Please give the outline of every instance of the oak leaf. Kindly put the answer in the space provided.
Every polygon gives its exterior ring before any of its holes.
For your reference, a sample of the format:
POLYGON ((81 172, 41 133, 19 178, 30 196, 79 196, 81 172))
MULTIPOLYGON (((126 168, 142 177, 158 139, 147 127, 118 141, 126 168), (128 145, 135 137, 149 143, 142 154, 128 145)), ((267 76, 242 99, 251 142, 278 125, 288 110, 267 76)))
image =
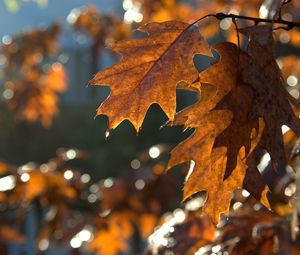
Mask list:
POLYGON ((279 166, 284 166, 286 161, 284 147, 282 131, 281 126, 286 125, 292 129, 298 137, 300 134, 300 121, 293 111, 288 94, 283 85, 283 81, 281 72, 277 64, 273 51, 273 46, 272 27, 268 26, 254 26, 239 30, 244 34, 249 37, 249 55, 252 57, 245 63, 247 67, 242 67, 243 71, 242 76, 245 83, 249 84, 254 88, 255 94, 253 105, 250 114, 250 118, 263 117, 265 124, 265 131, 262 139, 261 146, 265 148, 270 154, 272 162, 273 168, 277 170, 279 166))
POLYGON ((201 35, 196 25, 186 23, 177 21, 170 21, 161 23, 150 23, 143 26, 138 30, 148 32, 149 36, 143 39, 127 40, 114 44, 111 48, 116 52, 120 53, 124 56, 119 63, 98 73, 90 82, 93 85, 109 85, 111 89, 111 94, 100 106, 97 111, 97 115, 104 114, 108 116, 109 120, 109 129, 114 128, 126 119, 130 121, 138 132, 148 109, 153 103, 157 103, 163 110, 169 119, 173 120, 176 110, 176 84, 184 79, 188 83, 192 82, 198 74, 193 65, 193 54, 198 53, 210 55, 209 46, 201 35))
POLYGON ((240 70, 238 66, 242 52, 234 45, 230 43, 222 43, 214 46, 220 55, 220 60, 200 74, 200 90, 201 98, 197 103, 183 110, 176 115, 173 125, 183 125, 187 128, 196 128, 195 132, 191 136, 176 147, 171 153, 171 157, 168 168, 189 160, 195 161, 195 166, 189 175, 184 186, 184 200, 204 189, 208 192, 208 198, 203 210, 210 216, 214 223, 218 222, 220 213, 228 212, 233 190, 246 187, 256 199, 269 206, 266 196, 267 190, 255 165, 249 158, 261 139, 264 124, 260 119, 250 120, 248 117, 253 99, 253 89, 242 82, 239 78, 240 70), (257 183, 257 189, 251 187, 248 183, 257 183))
MULTIPOLYGON (((204 127, 198 129, 187 139, 178 145, 171 153, 171 157, 168 165, 168 169, 174 166, 190 160, 193 160, 195 163, 195 167, 186 182, 184 186, 184 200, 188 198, 194 194, 206 188, 201 188, 202 184, 209 182, 211 177, 208 173, 212 172, 211 167, 211 155, 216 134, 215 130, 216 126, 213 124, 204 123, 204 127)), ((217 117, 219 119, 226 114, 220 111, 217 117)))
MULTIPOLYGON (((230 203, 232 196, 234 190, 245 188, 245 181, 248 170, 248 166, 245 161, 245 153, 244 149, 240 149, 237 159, 237 164, 231 175, 224 180, 223 179, 226 169, 226 164, 228 158, 226 154, 226 148, 222 147, 217 147, 219 148, 214 149, 212 154, 211 161, 212 161, 211 172, 207 178, 209 178, 211 183, 202 183, 204 189, 208 191, 208 198, 203 208, 203 212, 209 215, 215 225, 219 222, 220 214, 223 213, 228 214, 230 207, 230 203)), ((249 189, 252 195, 266 206, 269 207, 269 204, 266 196, 268 189, 265 185, 258 192, 253 194, 251 189, 249 189)), ((257 178, 258 182, 263 182, 258 178, 257 178)))

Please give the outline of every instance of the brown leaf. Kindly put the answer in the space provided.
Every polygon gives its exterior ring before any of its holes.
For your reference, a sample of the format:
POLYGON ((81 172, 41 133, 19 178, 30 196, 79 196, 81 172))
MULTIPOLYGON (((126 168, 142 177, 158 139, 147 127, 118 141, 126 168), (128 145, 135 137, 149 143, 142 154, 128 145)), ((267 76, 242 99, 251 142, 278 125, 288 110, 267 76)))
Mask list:
MULTIPOLYGON (((237 80, 238 49, 235 45, 228 43, 221 43, 212 47, 219 53, 221 60, 214 64, 208 69, 202 72, 199 79, 201 83, 200 88, 200 92, 201 96, 199 102, 193 105, 186 108, 177 114, 174 120, 171 124, 174 125, 183 125, 187 128, 195 128, 201 126, 203 121, 203 117, 207 115, 223 98, 225 96, 230 92, 232 88, 236 86, 237 80)), ((211 118, 213 121, 214 119, 212 116, 211 118)))
POLYGON ((183 125, 187 128, 196 128, 195 132, 187 139, 176 147, 171 153, 171 157, 168 168, 189 160, 194 160, 195 166, 189 175, 184 186, 184 200, 202 190, 207 190, 208 198, 203 210, 211 217, 214 223, 218 222, 220 213, 228 212, 233 190, 241 188, 248 188, 252 195, 267 206, 269 206, 266 196, 268 190, 263 182, 253 161, 247 160, 260 141, 264 125, 262 120, 256 119, 250 121, 248 117, 253 99, 253 89, 239 80, 240 70, 238 66, 242 52, 234 45, 230 43, 222 43, 214 46, 220 55, 220 60, 209 68, 200 74, 201 90, 201 100, 195 104, 185 109, 177 114, 172 124, 183 125), (255 185, 251 188, 250 183, 255 185))
POLYGON ((254 26, 241 30, 241 32, 250 37, 249 48, 249 53, 251 58, 245 61, 246 66, 242 67, 243 71, 243 81, 246 83, 251 85, 255 92, 255 97, 250 115, 252 119, 259 117, 263 117, 265 124, 265 131, 262 140, 261 146, 265 148, 270 154, 274 170, 279 168, 278 167, 286 162, 284 148, 282 131, 281 129, 282 125, 286 125, 292 129, 299 137, 300 133, 300 123, 299 119, 295 114, 290 104, 289 98, 283 86, 282 75, 274 57, 273 50, 272 28, 268 26, 254 26))
POLYGON ((192 195, 204 189, 201 184, 207 181, 210 182, 210 177, 208 173, 212 172, 211 167, 211 153, 216 135, 219 130, 216 129, 219 128, 229 123, 231 115, 230 112, 219 111, 214 113, 215 120, 219 120, 219 123, 209 123, 203 122, 203 128, 197 129, 190 137, 181 143, 171 152, 171 157, 167 169, 184 162, 191 160, 195 160, 195 167, 190 176, 187 180, 184 187, 184 200, 188 198, 192 195), (227 114, 227 119, 224 118, 227 114), (223 121, 221 117, 223 117, 223 121))
POLYGON ((252 103, 253 99, 253 90, 248 86, 247 86, 239 81, 236 85, 231 91, 228 96, 224 97, 222 101, 218 104, 217 108, 224 108, 230 110, 233 114, 233 118, 231 123, 217 138, 215 143, 215 147, 222 146, 227 147, 227 159, 226 172, 224 178, 228 177, 236 166, 239 150, 243 147, 245 147, 246 156, 250 154, 254 149, 259 141, 260 141, 263 129, 264 128, 263 121, 258 119, 250 120, 248 118, 252 103), (253 143, 254 138, 258 142, 254 145, 253 143))
POLYGON ((111 88, 111 95, 100 106, 97 111, 97 115, 104 114, 109 117, 109 128, 114 128, 126 119, 130 121, 138 132, 148 109, 153 103, 157 103, 163 110, 169 119, 173 120, 176 109, 176 84, 183 80, 192 83, 197 75, 197 72, 193 65, 193 56, 195 53, 210 54, 209 46, 200 34, 197 26, 177 21, 169 21, 161 23, 150 23, 141 27, 140 30, 149 33, 149 36, 143 39, 133 40, 127 40, 117 43, 111 47, 114 51, 121 53, 123 57, 120 62, 112 67, 99 72, 90 83, 93 85, 109 85, 111 88))
MULTIPOLYGON (((232 196, 232 192, 237 189, 247 188, 245 186, 246 175, 249 174, 248 166, 245 162, 245 153, 244 149, 241 149, 237 157, 237 164, 231 175, 224 180, 223 179, 226 169, 226 149, 221 147, 213 150, 211 161, 212 161, 212 169, 211 176, 208 177, 211 182, 210 184, 206 183, 206 188, 204 189, 208 191, 208 198, 203 208, 203 212, 207 213, 215 224, 219 223, 219 218, 221 213, 228 214, 230 207, 230 203, 232 196)), ((259 199, 265 206, 270 207, 266 195, 268 188, 264 184, 262 189, 257 190, 253 195, 253 190, 249 189, 249 191, 255 198, 259 199)), ((252 178, 256 181, 261 182, 261 176, 256 176, 252 174, 252 178)))

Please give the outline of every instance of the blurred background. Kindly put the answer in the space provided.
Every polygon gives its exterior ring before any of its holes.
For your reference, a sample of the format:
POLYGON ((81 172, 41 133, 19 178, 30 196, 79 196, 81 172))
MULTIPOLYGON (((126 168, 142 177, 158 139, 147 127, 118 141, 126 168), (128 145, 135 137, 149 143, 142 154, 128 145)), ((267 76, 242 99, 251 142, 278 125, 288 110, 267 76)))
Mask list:
MULTIPOLYGON (((170 150, 178 143, 191 134, 192 130, 183 132, 181 128, 163 126, 167 119, 158 106, 151 106, 138 137, 133 127, 126 121, 116 129, 108 132, 106 116, 95 117, 96 109, 109 93, 109 88, 100 86, 88 87, 89 80, 100 70, 117 62, 120 57, 105 47, 115 41, 145 35, 135 30, 139 25, 152 21, 163 21, 175 19, 190 22, 209 13, 224 12, 268 18, 274 10, 271 4, 275 2, 254 0, 246 1, 162 0, 70 0, 66 1, 42 0, 1 0, 0 5, 0 79, 1 83, 0 98, 0 254, 26 255, 39 254, 142 254, 147 245, 147 239, 154 229, 167 218, 172 223, 159 230, 160 234, 149 238, 153 254, 195 254, 191 253, 158 253, 159 249, 172 246, 164 237, 173 227, 187 219, 191 222, 197 221, 199 229, 205 227, 205 233, 197 232, 201 238, 206 235, 205 242, 212 241, 214 229, 207 219, 199 219, 191 213, 187 217, 187 211, 195 211, 203 205, 205 198, 202 194, 182 209, 181 194, 184 177, 189 168, 189 163, 165 175, 164 171, 170 150)), ((298 78, 300 73, 298 62, 300 31, 277 30, 274 35, 276 41, 278 63, 282 70, 287 90, 296 99, 300 98, 298 78)), ((203 35, 212 43, 224 40, 238 42, 231 18, 220 21, 214 20, 205 20, 199 24, 203 35)), ((289 20, 299 20, 299 1, 294 1, 283 9, 283 18, 289 20)), ((178 110, 195 102, 197 98, 194 92, 178 91, 178 110)), ((238 196, 247 199, 249 194, 245 193, 238 196)), ((269 163, 270 159, 265 158, 264 167, 269 163)), ((240 22, 241 27, 249 23, 240 22)))
MULTIPOLYGON (((97 31, 95 36, 100 36, 99 50, 93 51, 92 47, 94 42, 93 36, 86 31, 74 28, 72 21, 82 7, 86 5, 87 1, 64 1, 58 5, 55 1, 1 1, 0 11, 3 23, 0 29, 0 34, 2 41, 9 40, 16 34, 23 34, 32 29, 48 29, 54 22, 58 22, 60 31, 52 39, 46 52, 39 52, 39 48, 28 54, 38 56, 43 55, 43 61, 37 60, 39 66, 45 69, 51 64, 58 62, 63 65, 66 76, 58 78, 60 88, 54 89, 57 95, 56 102, 49 102, 45 104, 45 108, 52 108, 54 103, 60 114, 45 111, 43 116, 43 109, 34 117, 27 117, 25 112, 21 113, 17 109, 25 106, 13 106, 13 112, 1 111, 1 156, 8 161, 18 165, 31 161, 42 163, 54 155, 59 147, 87 149, 92 155, 88 168, 96 178, 118 173, 120 167, 130 167, 130 163, 135 153, 142 151, 155 144, 179 140, 174 131, 158 131, 159 126, 167 119, 155 108, 152 120, 157 122, 153 125, 145 125, 138 138, 129 123, 125 123, 105 142, 106 117, 97 117, 94 121, 95 111, 103 99, 107 97, 109 90, 105 88, 87 88, 88 82, 97 71, 110 65, 117 60, 118 56, 114 55, 108 50, 104 49, 105 40, 110 40, 109 36, 119 38, 129 36, 130 27, 118 28, 111 32, 116 34, 105 35, 108 31, 97 31), (29 118, 33 118, 32 122, 28 123, 29 118), (117 154, 118 160, 114 160, 117 154)), ((109 20, 110 16, 118 22, 123 22, 124 9, 120 0, 114 1, 91 1, 95 9, 103 14, 109 20)), ((2 108, 7 102, 5 95, 10 94, 9 84, 6 83, 2 98, 2 108)), ((23 47, 31 47, 30 43, 37 48, 42 39, 43 35, 33 41, 23 47)), ((30 108, 30 103, 26 102, 26 107, 30 108)), ((22 59, 24 66, 29 64, 22 59)), ((2 77, 6 71, 2 68, 2 77)), ((18 72, 20 66, 14 67, 18 72)), ((19 96, 26 98, 25 93, 19 96)), ((111 28, 118 25, 110 24, 111 28)), ((34 107, 41 107, 37 103, 34 107)), ((36 66, 37 63, 29 63, 36 66)), ((16 55, 21 55, 17 51, 16 55)), ((3 62, 8 61, 3 58, 3 62)))

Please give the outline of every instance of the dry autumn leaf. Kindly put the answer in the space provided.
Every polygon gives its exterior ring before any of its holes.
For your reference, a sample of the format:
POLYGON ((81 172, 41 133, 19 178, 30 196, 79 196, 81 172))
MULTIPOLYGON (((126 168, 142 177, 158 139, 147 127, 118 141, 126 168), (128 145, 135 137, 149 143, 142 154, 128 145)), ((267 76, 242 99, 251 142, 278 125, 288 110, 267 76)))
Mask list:
POLYGON ((269 26, 254 26, 239 30, 250 38, 249 47, 249 53, 251 58, 244 62, 246 66, 242 67, 243 71, 243 81, 251 86, 255 90, 254 100, 250 114, 251 119, 262 117, 265 123, 265 129, 261 143, 261 147, 265 148, 269 153, 271 157, 273 168, 277 169, 284 166, 286 162, 283 139, 282 126, 286 125, 291 128, 296 135, 300 136, 300 121, 292 109, 287 92, 284 87, 280 70, 276 62, 273 51, 273 45, 272 28, 269 26))
POLYGON ((108 116, 109 120, 109 129, 115 128, 124 120, 129 120, 138 132, 148 109, 152 104, 157 103, 163 110, 169 119, 173 120, 176 110, 176 84, 184 79, 189 84, 196 78, 197 72, 193 65, 193 54, 198 53, 210 55, 209 46, 201 35, 197 26, 177 21, 170 21, 161 23, 149 23, 139 29, 150 34, 145 39, 127 40, 114 44, 111 48, 116 52, 121 53, 123 57, 119 63, 109 68, 99 72, 90 82, 93 85, 109 85, 111 89, 111 94, 100 106, 97 111, 97 115, 104 114, 108 116))
POLYGON ((240 70, 238 66, 242 52, 232 43, 221 43, 213 47, 220 55, 220 60, 200 74, 200 82, 201 100, 195 104, 183 110, 176 115, 173 125, 183 125, 187 128, 196 128, 194 134, 177 146, 171 153, 171 157, 168 168, 192 159, 196 164, 189 174, 184 187, 184 200, 204 189, 208 192, 208 198, 203 210, 210 216, 214 223, 218 223, 220 213, 228 213, 232 193, 235 189, 246 188, 257 199, 269 207, 266 195, 267 190, 252 160, 247 160, 260 141, 264 125, 260 119, 249 120, 248 116, 251 109, 253 98, 253 89, 239 80, 240 70), (249 184, 256 184, 258 188, 252 188, 249 184))
POLYGON ((156 23, 145 25, 143 29, 151 34, 147 38, 140 40, 130 40, 118 43, 112 47, 116 52, 123 53, 123 58, 120 63, 97 74, 91 82, 94 85, 98 84, 109 85, 112 90, 111 96, 100 106, 97 113, 109 115, 109 128, 114 128, 127 118, 132 123, 138 132, 146 113, 151 104, 158 103, 167 115, 172 125, 182 125, 186 128, 196 128, 195 132, 173 150, 168 168, 190 160, 195 161, 195 167, 190 171, 184 187, 184 200, 202 190, 208 191, 208 200, 203 210, 217 223, 221 212, 228 212, 232 192, 236 189, 245 188, 258 200, 269 208, 269 204, 266 195, 268 190, 256 166, 253 153, 257 150, 265 149, 270 153, 275 170, 281 162, 285 164, 282 132, 281 127, 286 124, 299 136, 300 126, 299 120, 294 113, 287 94, 282 85, 282 76, 274 57, 272 35, 270 27, 264 26, 249 27, 238 31, 250 37, 250 42, 247 51, 243 51, 233 44, 227 42, 218 44, 213 47, 220 54, 220 59, 199 75, 198 84, 191 85, 195 80, 195 71, 191 70, 193 54, 196 48, 200 54, 204 48, 209 53, 209 48, 195 27, 182 22, 165 22, 160 24, 156 23), (197 90, 201 96, 197 103, 181 111, 172 119, 175 112, 176 102, 175 98, 176 84, 186 79, 190 86, 183 86, 179 88, 197 90), (195 48, 195 34, 202 45, 195 48), (133 58, 141 60, 139 65, 135 64, 133 58), (166 43, 161 43, 166 36, 170 37, 166 43), (158 68, 172 64, 172 68, 158 68), (183 59, 182 51, 186 52, 183 59), (126 85, 120 87, 121 82, 126 85), (189 68, 182 69, 183 65, 189 68))

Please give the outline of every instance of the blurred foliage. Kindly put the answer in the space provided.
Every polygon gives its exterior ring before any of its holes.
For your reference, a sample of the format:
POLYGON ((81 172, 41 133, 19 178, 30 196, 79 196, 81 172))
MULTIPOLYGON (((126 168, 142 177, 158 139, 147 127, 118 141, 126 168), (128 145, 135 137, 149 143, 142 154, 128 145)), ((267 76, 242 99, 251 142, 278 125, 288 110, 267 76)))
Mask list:
POLYGON ((58 39, 60 32, 60 25, 55 23, 46 29, 34 29, 14 37, 4 36, 0 51, 2 62, 1 82, 3 86, 2 96, 7 103, 8 108, 13 111, 15 117, 18 121, 24 119, 30 122, 39 121, 46 127, 50 126, 54 115, 58 114, 58 94, 64 92, 67 88, 67 75, 64 66, 54 60, 55 55, 59 52, 58 39))
POLYGON ((164 175, 163 171, 165 167, 163 162, 154 163, 150 161, 148 157, 131 171, 122 177, 110 178, 94 181, 89 174, 78 167, 78 162, 87 160, 92 155, 83 151, 71 149, 59 149, 55 157, 42 164, 32 162, 16 167, 3 161, 0 162, 0 181, 1 185, 0 198, 0 210, 1 220, 0 227, 1 243, 6 244, 10 242, 19 243, 26 242, 26 237, 21 226, 25 222, 27 211, 32 211, 36 213, 35 223, 38 227, 36 237, 36 244, 37 250, 42 251, 48 249, 50 245, 64 245, 68 243, 75 250, 81 247, 99 254, 105 254, 112 255, 127 251, 140 252, 143 248, 143 243, 158 223, 162 214, 174 208, 178 203, 179 195, 176 188, 178 184, 173 175, 164 175), (135 241, 135 245, 129 246, 130 241, 135 241))

